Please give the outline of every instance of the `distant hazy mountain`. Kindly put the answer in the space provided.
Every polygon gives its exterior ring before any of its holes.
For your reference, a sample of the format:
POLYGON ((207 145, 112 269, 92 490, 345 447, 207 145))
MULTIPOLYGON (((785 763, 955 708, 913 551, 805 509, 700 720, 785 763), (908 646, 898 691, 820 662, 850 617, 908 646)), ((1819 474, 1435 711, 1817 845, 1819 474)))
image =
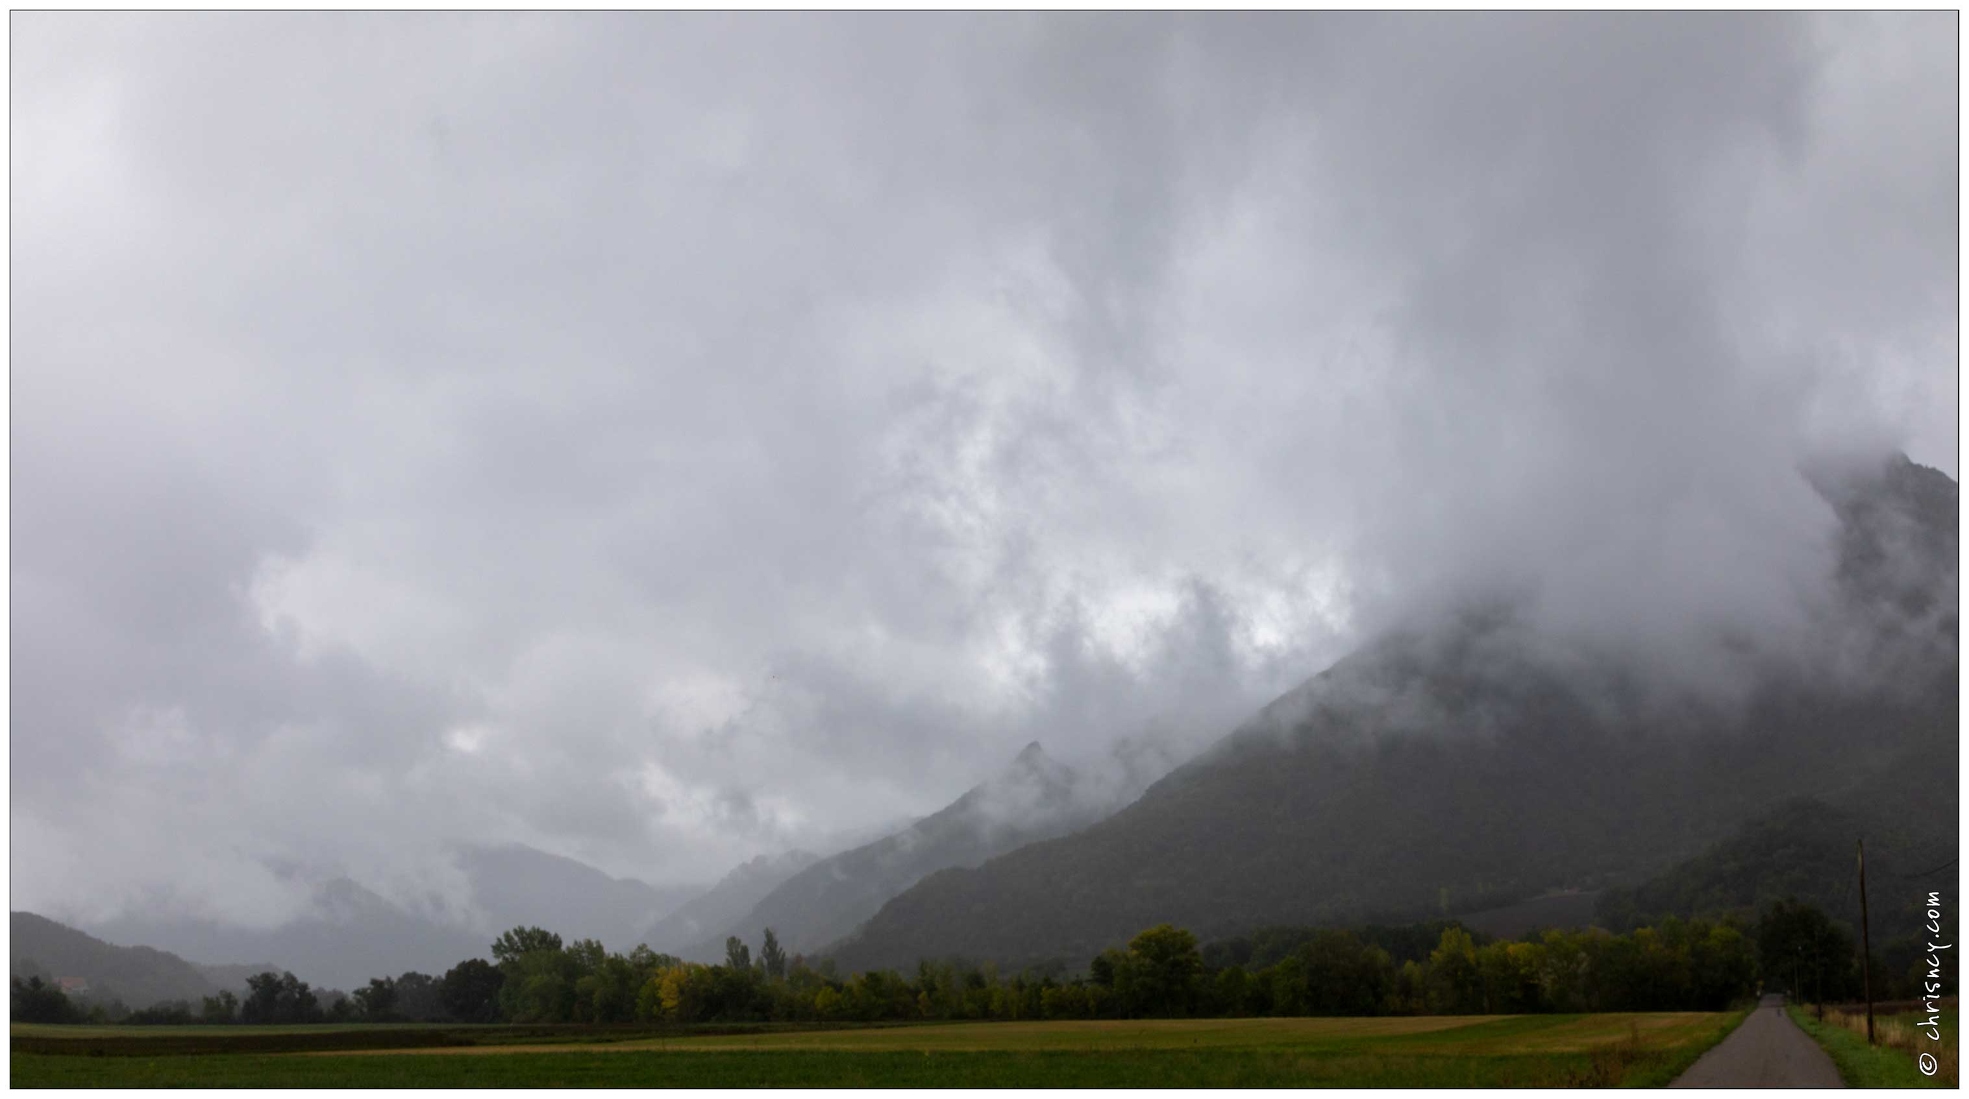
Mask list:
POLYGON ((374 978, 413 970, 438 975, 465 958, 489 956, 490 943, 502 930, 521 925, 543 926, 569 940, 596 937, 613 949, 626 951, 640 941, 639 931, 703 889, 699 887, 658 887, 630 879, 617 879, 577 861, 517 845, 495 847, 461 846, 453 852, 470 886, 471 907, 454 922, 442 922, 401 907, 349 878, 339 877, 320 883, 302 917, 272 929, 243 928, 211 920, 132 915, 89 926, 91 931, 116 941, 149 944, 203 963, 243 957, 273 959, 303 979, 324 987, 352 989, 374 978))
POLYGON ((846 936, 890 899, 934 871, 952 867, 974 867, 994 856, 1086 826, 1115 807, 1092 794, 1072 769, 1048 757, 1037 742, 1028 745, 1002 773, 969 791, 947 807, 890 836, 821 861, 792 876, 766 896, 746 916, 697 945, 698 954, 721 952, 726 935, 737 935, 756 949, 766 927, 772 929, 788 953, 811 953, 846 936))
POLYGON ((721 930, 733 926, 762 899, 790 877, 816 862, 819 856, 803 851, 794 851, 775 856, 760 856, 734 869, 710 889, 654 923, 639 938, 654 950, 694 960, 713 961, 722 959, 724 951, 721 930))
POLYGON ((243 994, 246 974, 264 971, 269 965, 202 968, 170 953, 143 946, 118 946, 32 913, 12 912, 10 916, 10 973, 17 976, 78 977, 88 982, 87 998, 98 1001, 121 1000, 127 1007, 142 1008, 165 1000, 184 1000, 193 1004, 226 988, 243 994))
POLYGON ((493 933, 516 926, 531 925, 553 930, 565 939, 596 938, 613 950, 626 952, 641 941, 642 933, 658 920, 707 891, 706 885, 656 887, 640 880, 615 878, 583 863, 520 845, 458 848, 458 861, 471 883, 474 903, 493 933))
POLYGON ((267 958, 317 986, 347 990, 366 984, 369 979, 415 970, 436 975, 467 957, 487 957, 491 939, 477 931, 439 925, 403 909, 350 879, 337 878, 318 886, 305 916, 273 929, 239 927, 208 920, 130 915, 90 926, 91 931, 113 940, 148 944, 205 963, 240 957, 267 958))
MULTIPOLYGON (((1505 904, 1556 889, 1616 886, 1656 874, 1796 796, 1831 801, 1860 790, 1891 791, 1906 768, 1925 760, 1954 792, 1959 701, 1956 606, 1957 486, 1946 476, 1898 458, 1880 467, 1811 478, 1842 521, 1839 604, 1809 639, 1837 653, 1837 674, 1799 673, 1777 659, 1744 676, 1741 703, 1671 702, 1651 693, 1643 670, 1548 642, 1509 606, 1487 608, 1376 641, 1285 696, 1116 815, 1070 836, 1027 846, 976 868, 939 871, 891 900, 832 955, 843 969, 913 966, 919 958, 962 955, 1014 964, 1052 959, 1079 962, 1155 923, 1173 921, 1214 939, 1259 927, 1415 919, 1505 904)), ((1957 836, 1953 802, 1907 806, 1908 848, 1953 850, 1957 836)))

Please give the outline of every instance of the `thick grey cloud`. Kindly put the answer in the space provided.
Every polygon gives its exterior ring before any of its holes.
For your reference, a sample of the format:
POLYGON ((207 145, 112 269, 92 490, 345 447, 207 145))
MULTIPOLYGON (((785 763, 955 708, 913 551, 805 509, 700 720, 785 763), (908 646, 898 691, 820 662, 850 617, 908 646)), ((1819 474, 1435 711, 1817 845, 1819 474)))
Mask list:
POLYGON ((27 15, 13 22, 14 905, 102 915, 167 886, 183 905, 273 922, 300 900, 272 864, 341 867, 387 893, 428 889, 449 839, 521 840, 654 880, 709 879, 749 855, 852 835, 943 804, 1036 738, 1073 761, 1180 757, 1386 623, 1455 594, 1504 584, 1531 591, 1548 623, 1584 640, 1690 655, 1689 638, 1796 626, 1824 569, 1830 514, 1793 473, 1805 455, 1896 447, 1955 474, 1956 17, 1372 17, 27 15))

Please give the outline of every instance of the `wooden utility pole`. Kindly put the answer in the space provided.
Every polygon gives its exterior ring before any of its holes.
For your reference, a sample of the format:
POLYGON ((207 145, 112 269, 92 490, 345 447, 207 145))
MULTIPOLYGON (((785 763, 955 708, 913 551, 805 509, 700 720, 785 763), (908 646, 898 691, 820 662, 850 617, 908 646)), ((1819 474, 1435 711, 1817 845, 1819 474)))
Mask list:
POLYGON ((1864 865, 1864 847, 1863 839, 1858 842, 1859 891, 1862 909, 1862 956, 1863 988, 1866 1000, 1867 1014, 1867 1037, 1870 1046, 1875 1044, 1874 1009, 1870 985, 1870 947, 1864 865))

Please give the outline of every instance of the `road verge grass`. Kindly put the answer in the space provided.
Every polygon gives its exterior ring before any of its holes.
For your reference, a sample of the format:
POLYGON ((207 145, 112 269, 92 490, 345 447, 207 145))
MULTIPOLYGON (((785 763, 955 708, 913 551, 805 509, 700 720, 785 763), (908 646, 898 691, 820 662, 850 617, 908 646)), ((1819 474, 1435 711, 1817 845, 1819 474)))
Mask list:
POLYGON ((1816 1019, 1813 1012, 1794 1004, 1786 1007, 1789 1016, 1831 1056, 1842 1079, 1849 1087, 1886 1088, 1928 1087, 1953 1088, 1958 1086, 1957 1050, 1952 1017, 1945 1033, 1945 1056, 1939 1058, 1938 1071, 1932 1078, 1921 1073, 1917 1065, 1918 1052, 1911 1017, 1897 1016, 1876 1019, 1875 1035, 1882 1041, 1873 1047, 1866 1041, 1864 1015, 1857 1016, 1857 1030, 1854 1017, 1829 1008, 1824 1023, 1816 1019))
POLYGON ((1755 1009, 1746 1007, 1732 1012, 1717 1022, 1714 1028, 1684 1043, 1666 1050, 1656 1051, 1644 1060, 1637 1058, 1618 1080, 1619 1086, 1642 1088, 1665 1087, 1685 1072, 1706 1053, 1727 1038, 1755 1009))

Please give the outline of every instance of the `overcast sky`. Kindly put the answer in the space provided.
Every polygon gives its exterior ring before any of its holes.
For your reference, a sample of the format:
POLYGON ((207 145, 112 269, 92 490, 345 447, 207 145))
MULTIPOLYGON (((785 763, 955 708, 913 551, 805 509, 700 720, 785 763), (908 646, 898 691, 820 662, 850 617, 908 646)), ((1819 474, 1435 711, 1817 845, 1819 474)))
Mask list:
POLYGON ((295 903, 269 865, 340 868, 389 893, 428 880, 444 842, 518 840, 658 882, 712 879, 752 854, 831 844, 946 803, 1032 741, 1089 766, 1128 742, 1189 752, 1419 603, 1496 579, 1535 586, 1553 624, 1671 642, 1694 624, 1782 622, 1831 518, 1791 472, 1806 453, 1899 449, 1956 475, 1956 16, 1825 18, 197 15, 12 15, 12 905, 96 917, 163 887, 186 909, 276 920, 295 903))

